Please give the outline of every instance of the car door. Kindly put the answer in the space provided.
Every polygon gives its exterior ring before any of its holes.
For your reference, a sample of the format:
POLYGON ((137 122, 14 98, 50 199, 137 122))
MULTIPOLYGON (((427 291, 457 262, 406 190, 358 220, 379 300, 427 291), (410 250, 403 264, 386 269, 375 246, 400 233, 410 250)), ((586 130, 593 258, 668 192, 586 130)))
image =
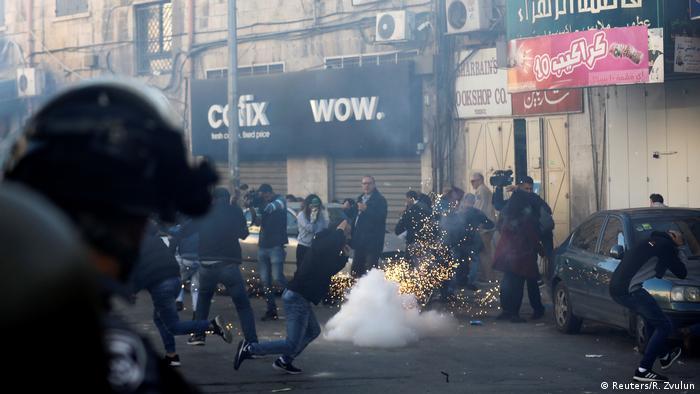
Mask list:
POLYGON ((626 240, 624 234, 624 227, 622 218, 616 215, 610 215, 607 219, 599 245, 597 256, 599 257, 598 262, 591 268, 593 269, 590 285, 590 297, 593 307, 593 311, 592 319, 625 328, 628 326, 628 319, 626 315, 626 309, 612 300, 609 291, 610 281, 615 270, 621 261, 610 256, 610 251, 613 246, 619 245, 627 249, 626 240))
POLYGON ((575 309, 577 315, 590 318, 594 311, 590 301, 591 285, 593 273, 593 267, 595 267, 598 261, 598 257, 596 253, 601 232, 605 219, 605 215, 596 215, 585 222, 577 229, 567 250, 561 257, 563 266, 562 277, 569 291, 571 302, 575 309))

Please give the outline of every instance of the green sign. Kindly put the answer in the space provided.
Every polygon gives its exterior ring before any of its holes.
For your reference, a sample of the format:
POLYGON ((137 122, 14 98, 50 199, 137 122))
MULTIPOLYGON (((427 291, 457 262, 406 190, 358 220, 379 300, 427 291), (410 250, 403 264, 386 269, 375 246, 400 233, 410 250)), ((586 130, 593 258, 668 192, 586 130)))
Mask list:
MULTIPOLYGON (((506 4, 507 10, 507 40, 513 39, 579 31, 583 30, 643 25, 650 28, 663 27, 663 0, 508 0, 506 4)), ((682 3, 685 1, 673 0, 682 3)))

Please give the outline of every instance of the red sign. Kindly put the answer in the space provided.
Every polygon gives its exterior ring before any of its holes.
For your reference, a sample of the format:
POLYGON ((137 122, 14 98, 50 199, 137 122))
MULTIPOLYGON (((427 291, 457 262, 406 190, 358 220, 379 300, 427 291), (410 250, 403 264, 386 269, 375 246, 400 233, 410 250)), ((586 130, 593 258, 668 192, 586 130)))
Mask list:
POLYGON ((583 112, 583 94, 581 89, 566 89, 562 90, 537 91, 511 94, 512 112, 514 116, 520 116, 524 117, 529 116, 554 114, 583 112))
POLYGON ((512 66, 508 73, 508 89, 510 93, 528 91, 595 86, 642 83, 649 83, 649 38, 647 26, 632 26, 632 27, 592 30, 514 40, 509 42, 509 62, 512 66))

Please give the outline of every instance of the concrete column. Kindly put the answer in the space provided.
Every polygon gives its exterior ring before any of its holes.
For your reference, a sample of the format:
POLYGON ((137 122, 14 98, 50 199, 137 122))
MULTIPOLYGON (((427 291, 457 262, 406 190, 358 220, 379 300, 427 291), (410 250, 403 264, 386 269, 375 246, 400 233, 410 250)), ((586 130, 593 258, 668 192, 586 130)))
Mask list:
POLYGON ((309 158, 287 158, 287 192, 298 197, 305 197, 309 194, 313 193, 318 195, 324 203, 328 202, 331 186, 329 181, 331 168, 329 159, 325 157, 313 157, 309 158))

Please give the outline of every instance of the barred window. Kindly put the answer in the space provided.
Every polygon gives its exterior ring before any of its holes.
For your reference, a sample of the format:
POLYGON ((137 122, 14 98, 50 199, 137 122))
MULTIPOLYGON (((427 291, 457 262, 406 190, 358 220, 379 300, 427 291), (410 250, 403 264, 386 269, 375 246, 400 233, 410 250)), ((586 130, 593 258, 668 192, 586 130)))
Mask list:
POLYGON ((172 54, 173 32, 172 25, 172 3, 169 1, 165 2, 152 3, 141 5, 137 5, 135 9, 136 21, 137 72, 140 74, 159 74, 170 72, 172 68, 173 59, 172 54))
POLYGON ((418 50, 410 50, 412 51, 379 53, 374 53, 359 55, 355 55, 331 57, 325 58, 324 63, 326 69, 343 68, 370 66, 376 66, 390 64, 396 64, 413 61, 418 54, 418 50))
POLYGON ((88 0, 56 0, 55 5, 55 17, 67 16, 77 14, 84 13, 88 11, 88 0))
MULTIPOLYGON (((238 67, 238 76, 243 76, 256 75, 282 73, 285 72, 285 65, 282 61, 278 63, 259 64, 251 65, 246 65, 238 67)), ((220 69, 211 69, 206 71, 206 79, 223 79, 227 77, 227 68, 222 68, 220 69)))

